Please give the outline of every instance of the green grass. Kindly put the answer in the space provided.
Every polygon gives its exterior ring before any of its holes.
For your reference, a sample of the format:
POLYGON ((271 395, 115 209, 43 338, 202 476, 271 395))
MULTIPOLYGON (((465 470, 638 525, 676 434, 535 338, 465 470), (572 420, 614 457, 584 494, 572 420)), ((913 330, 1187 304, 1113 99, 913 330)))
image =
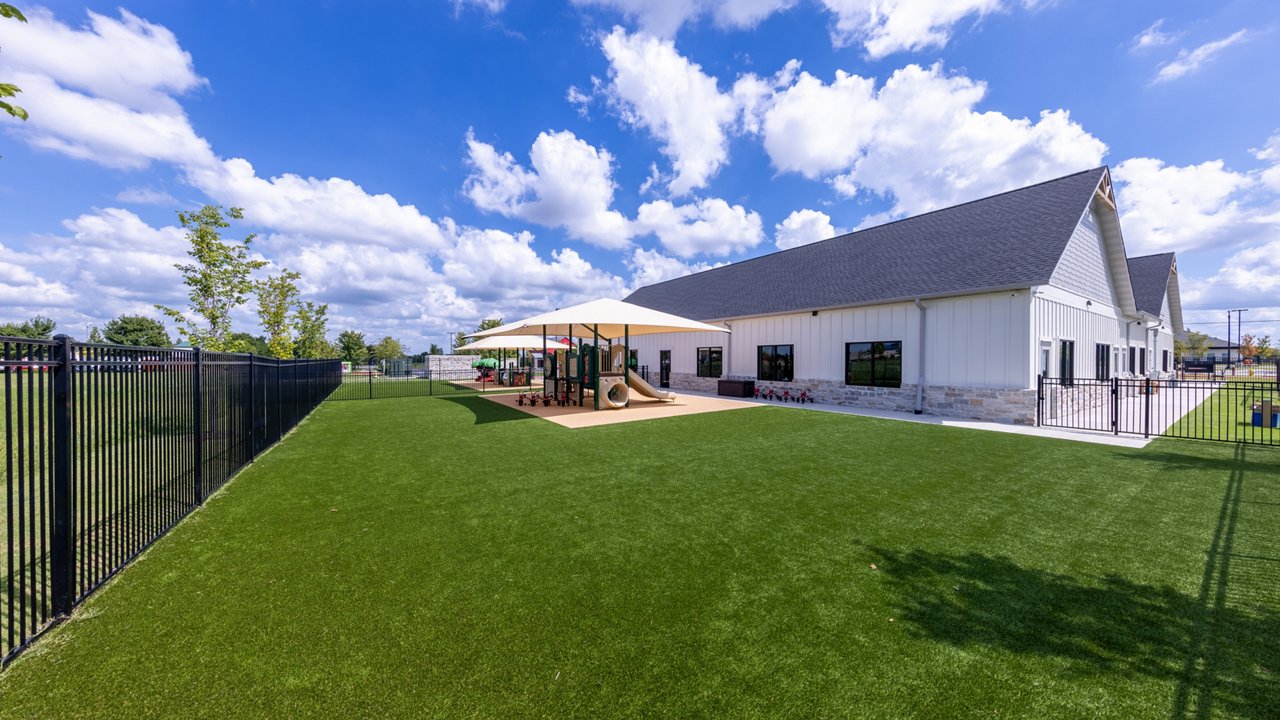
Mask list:
POLYGON ((768 407, 570 431, 473 396, 324 404, 297 432, 261 459, 0 676, 0 717, 755 717, 1274 717, 1280 696, 1280 451, 1164 440, 1138 450, 768 407))
POLYGON ((1235 381, 1225 384, 1169 428, 1164 434, 1171 437, 1190 437, 1231 441, 1244 441, 1280 448, 1280 429, 1272 429, 1265 419, 1262 427, 1252 425, 1252 407, 1270 398, 1276 410, 1280 412, 1280 392, 1272 378, 1265 381, 1235 381))

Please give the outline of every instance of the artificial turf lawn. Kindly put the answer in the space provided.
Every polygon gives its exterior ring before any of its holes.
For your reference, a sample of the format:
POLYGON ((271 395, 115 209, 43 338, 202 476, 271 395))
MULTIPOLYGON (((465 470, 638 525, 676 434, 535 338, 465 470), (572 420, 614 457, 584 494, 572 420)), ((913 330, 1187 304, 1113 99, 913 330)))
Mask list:
POLYGON ((0 676, 0 717, 98 717, 715 716, 986 717, 1274 717, 1280 704, 1280 451, 1168 440, 1135 450, 771 407, 569 430, 475 397, 326 403, 290 437, 274 448, 0 676))

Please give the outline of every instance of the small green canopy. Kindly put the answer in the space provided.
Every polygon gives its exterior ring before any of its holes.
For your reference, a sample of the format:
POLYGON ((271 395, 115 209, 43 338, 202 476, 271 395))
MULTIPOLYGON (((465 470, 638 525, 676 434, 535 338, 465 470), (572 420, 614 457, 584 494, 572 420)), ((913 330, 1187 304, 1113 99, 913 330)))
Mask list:
POLYGON ((479 358, 470 365, 474 368, 497 368, 499 364, 498 360, 494 358, 479 358))

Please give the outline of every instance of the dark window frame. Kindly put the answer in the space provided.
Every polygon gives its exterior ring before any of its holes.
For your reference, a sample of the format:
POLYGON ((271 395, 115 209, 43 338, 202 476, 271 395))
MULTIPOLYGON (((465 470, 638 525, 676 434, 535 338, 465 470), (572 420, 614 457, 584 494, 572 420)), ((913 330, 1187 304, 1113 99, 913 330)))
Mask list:
POLYGON ((1066 386, 1074 385, 1075 377, 1075 360, 1074 349, 1075 341, 1067 339, 1059 339, 1059 376, 1062 384, 1066 386))
POLYGON ((902 370, 903 356, 901 339, 892 341, 855 341, 845 343, 845 385, 850 386, 900 388, 902 383, 902 370), (852 359, 853 352, 870 354, 866 382, 855 379, 854 363, 862 361, 852 359), (889 361, 894 359, 898 360, 896 364, 889 361), (896 356, 888 353, 896 352, 896 356))
POLYGON ((697 377, 718 378, 723 377, 723 346, 697 347, 695 359, 697 377), (704 363, 703 354, 706 350, 707 358, 704 363))
POLYGON ((1112 345, 1103 343, 1095 343, 1095 379, 1100 380, 1110 380, 1111 372, 1110 364, 1112 352, 1112 345))
POLYGON ((1134 346, 1129 346, 1128 371, 1132 374, 1137 375, 1137 348, 1134 346))
POLYGON ((1169 350, 1165 349, 1166 350, 1162 350, 1162 372, 1169 372, 1170 362, 1170 356, 1171 354, 1169 350))
POLYGON ((794 381, 794 365, 795 359, 794 344, 757 345, 757 381, 790 382, 794 381), (779 353, 780 348, 786 348, 786 353, 779 353), (769 355, 766 360, 766 351, 769 355), (781 359, 785 357, 785 362, 781 359))

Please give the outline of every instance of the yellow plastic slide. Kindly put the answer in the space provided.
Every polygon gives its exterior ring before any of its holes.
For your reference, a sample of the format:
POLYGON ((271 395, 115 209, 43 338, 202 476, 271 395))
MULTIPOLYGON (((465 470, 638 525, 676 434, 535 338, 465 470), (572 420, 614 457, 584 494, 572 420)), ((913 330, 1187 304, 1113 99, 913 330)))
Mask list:
POLYGON ((674 401, 677 397, 674 393, 667 391, 663 391, 656 389, 638 375, 634 373, 628 373, 628 384, 639 393, 648 397, 660 400, 670 400, 674 401))

